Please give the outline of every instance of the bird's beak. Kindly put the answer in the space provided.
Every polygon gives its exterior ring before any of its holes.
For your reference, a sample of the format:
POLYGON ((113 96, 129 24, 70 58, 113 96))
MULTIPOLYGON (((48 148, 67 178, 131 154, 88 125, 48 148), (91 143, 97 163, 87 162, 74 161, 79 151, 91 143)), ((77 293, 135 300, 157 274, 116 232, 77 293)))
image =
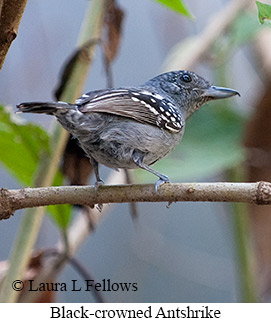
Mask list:
POLYGON ((203 92, 202 96, 205 97, 209 97, 212 99, 222 99, 231 97, 236 95, 240 96, 240 93, 235 90, 228 88, 214 86, 210 86, 209 88, 203 90, 203 92))

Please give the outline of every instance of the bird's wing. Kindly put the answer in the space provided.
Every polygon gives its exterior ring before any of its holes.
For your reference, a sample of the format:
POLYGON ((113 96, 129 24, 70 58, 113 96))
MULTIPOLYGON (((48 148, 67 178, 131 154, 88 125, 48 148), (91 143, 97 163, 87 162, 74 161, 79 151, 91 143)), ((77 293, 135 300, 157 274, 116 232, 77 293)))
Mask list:
POLYGON ((113 114, 134 119, 139 122, 149 124, 174 132, 178 132, 184 127, 184 121, 182 116, 174 106, 174 105, 161 96, 150 92, 146 90, 117 89, 115 90, 99 91, 99 92, 87 94, 82 97, 82 101, 77 100, 78 108, 82 113, 92 113, 96 112, 113 114))
POLYGON ((92 99, 97 98, 99 96, 104 95, 111 92, 113 90, 109 89, 103 89, 99 90, 95 90, 84 94, 75 101, 75 104, 82 105, 88 102, 92 99))

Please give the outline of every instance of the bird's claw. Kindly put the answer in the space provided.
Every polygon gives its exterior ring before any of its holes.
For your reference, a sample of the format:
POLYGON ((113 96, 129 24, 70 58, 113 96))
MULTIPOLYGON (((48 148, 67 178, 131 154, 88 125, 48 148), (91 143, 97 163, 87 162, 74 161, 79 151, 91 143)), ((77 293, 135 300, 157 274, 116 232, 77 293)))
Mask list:
MULTIPOLYGON (((98 179, 95 183, 95 190, 97 193, 98 188, 103 185, 104 185, 104 181, 102 179, 98 179)), ((100 212, 101 212, 103 208, 103 204, 100 204, 100 203, 96 205, 97 210, 100 212)))
POLYGON ((100 179, 96 181, 95 184, 95 190, 97 191, 100 186, 104 185, 104 181, 101 179, 100 179))
POLYGON ((155 186, 155 191, 157 194, 159 186, 165 183, 169 183, 170 181, 169 177, 165 175, 164 175, 160 177, 158 181, 156 181, 155 186))
POLYGON ((97 210, 101 213, 103 208, 103 204, 100 204, 100 203, 96 205, 97 210))

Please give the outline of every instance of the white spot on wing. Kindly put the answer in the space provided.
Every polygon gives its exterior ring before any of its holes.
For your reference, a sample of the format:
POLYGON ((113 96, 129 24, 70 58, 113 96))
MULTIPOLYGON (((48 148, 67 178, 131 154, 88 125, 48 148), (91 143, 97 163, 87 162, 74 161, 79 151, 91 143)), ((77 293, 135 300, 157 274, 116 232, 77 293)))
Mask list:
POLYGON ((168 124, 166 122, 165 127, 172 132, 176 133, 180 131, 180 129, 173 128, 168 124))
POLYGON ((98 97, 91 99, 91 102, 95 102, 108 99, 115 97, 121 96, 123 94, 127 94, 127 90, 115 90, 115 91, 107 93, 103 95, 98 96, 98 97))
POLYGON ((163 98, 161 95, 157 94, 152 94, 153 96, 154 97, 160 100, 164 99, 163 98))
POLYGON ((160 114, 159 113, 156 109, 150 106, 150 108, 149 108, 151 112, 155 114, 156 115, 160 114))
POLYGON ((146 90, 141 90, 140 93, 146 95, 151 96, 152 94, 152 93, 146 90))

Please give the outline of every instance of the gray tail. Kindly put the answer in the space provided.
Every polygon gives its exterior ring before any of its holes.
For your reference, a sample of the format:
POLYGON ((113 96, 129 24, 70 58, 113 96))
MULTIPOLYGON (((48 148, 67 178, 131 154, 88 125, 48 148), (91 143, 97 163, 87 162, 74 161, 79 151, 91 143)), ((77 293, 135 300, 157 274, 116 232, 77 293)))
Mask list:
POLYGON ((19 112, 30 113, 44 113, 49 115, 53 115, 58 110, 63 110, 72 108, 74 105, 63 102, 26 102, 18 105, 16 106, 19 110, 19 112))

